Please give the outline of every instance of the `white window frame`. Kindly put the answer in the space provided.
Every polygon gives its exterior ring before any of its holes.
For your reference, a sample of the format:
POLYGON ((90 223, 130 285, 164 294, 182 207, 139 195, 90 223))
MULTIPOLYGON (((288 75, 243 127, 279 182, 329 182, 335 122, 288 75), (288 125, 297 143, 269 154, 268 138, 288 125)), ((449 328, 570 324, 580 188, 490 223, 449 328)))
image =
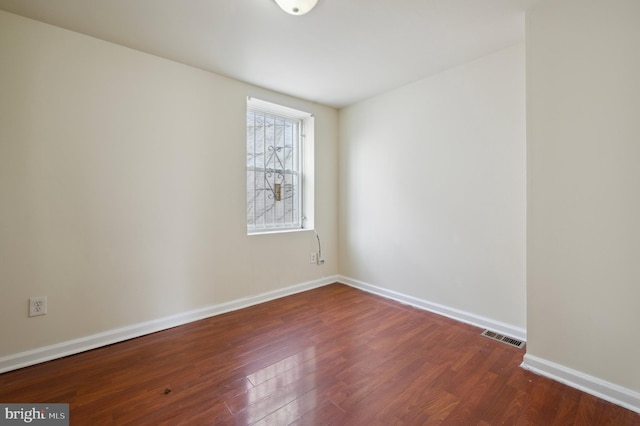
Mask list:
MULTIPOLYGON (((300 135, 298 143, 298 156, 297 160, 298 168, 298 190, 297 215, 299 219, 296 226, 288 226, 283 223, 269 223, 255 224, 250 219, 250 214, 255 215, 255 206, 250 210, 250 197, 255 197, 255 183, 249 181, 250 172, 254 173, 258 170, 255 165, 251 166, 245 158, 247 175, 246 190, 246 212, 247 234, 252 235, 298 231, 308 229, 313 229, 313 179, 314 119, 312 114, 277 104, 254 98, 247 97, 247 118, 250 112, 256 112, 292 120, 298 120, 300 124, 300 135)), ((250 152, 249 129, 249 122, 247 122, 247 138, 246 142, 247 158, 250 152)), ((297 173, 288 169, 287 173, 297 173)))

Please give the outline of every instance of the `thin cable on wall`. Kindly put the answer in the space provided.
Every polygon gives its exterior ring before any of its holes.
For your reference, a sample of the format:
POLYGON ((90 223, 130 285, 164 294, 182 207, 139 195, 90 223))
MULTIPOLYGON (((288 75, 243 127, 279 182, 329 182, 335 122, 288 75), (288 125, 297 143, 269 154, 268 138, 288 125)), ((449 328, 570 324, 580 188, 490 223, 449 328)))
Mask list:
POLYGON ((317 240, 318 248, 318 258, 317 260, 318 264, 324 264, 324 258, 322 257, 321 244, 320 238, 318 233, 314 228, 314 232, 317 240))

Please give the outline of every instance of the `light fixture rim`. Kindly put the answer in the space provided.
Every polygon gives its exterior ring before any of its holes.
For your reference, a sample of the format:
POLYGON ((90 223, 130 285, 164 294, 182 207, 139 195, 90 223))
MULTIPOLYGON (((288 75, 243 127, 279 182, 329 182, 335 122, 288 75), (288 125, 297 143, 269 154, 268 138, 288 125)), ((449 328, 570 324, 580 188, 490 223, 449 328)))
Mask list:
POLYGON ((283 11, 291 15, 296 16, 300 16, 309 13, 313 9, 314 9, 318 2, 318 0, 274 0, 283 11))

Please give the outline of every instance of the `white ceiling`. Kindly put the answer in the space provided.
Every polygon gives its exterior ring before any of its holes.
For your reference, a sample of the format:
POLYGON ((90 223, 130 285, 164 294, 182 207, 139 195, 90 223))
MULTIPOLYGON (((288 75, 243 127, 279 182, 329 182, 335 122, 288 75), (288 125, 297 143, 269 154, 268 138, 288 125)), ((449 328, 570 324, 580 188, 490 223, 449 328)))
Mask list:
POLYGON ((0 9, 55 25, 277 91, 331 106, 340 107, 467 62, 524 40, 524 10, 542 0, 321 0, 313 11, 303 16, 292 16, 281 11, 273 0, 0 0, 0 9))

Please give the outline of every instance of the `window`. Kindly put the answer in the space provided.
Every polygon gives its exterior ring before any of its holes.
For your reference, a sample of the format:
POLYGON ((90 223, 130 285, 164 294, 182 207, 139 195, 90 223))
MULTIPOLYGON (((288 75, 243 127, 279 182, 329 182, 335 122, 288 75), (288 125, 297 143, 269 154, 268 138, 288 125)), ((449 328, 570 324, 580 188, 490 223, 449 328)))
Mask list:
POLYGON ((247 102, 247 150, 246 165, 247 187, 247 230, 248 234, 303 229, 305 225, 305 206, 310 204, 304 200, 308 197, 306 187, 305 146, 310 122, 312 118, 310 114, 256 99, 249 98, 247 102))

